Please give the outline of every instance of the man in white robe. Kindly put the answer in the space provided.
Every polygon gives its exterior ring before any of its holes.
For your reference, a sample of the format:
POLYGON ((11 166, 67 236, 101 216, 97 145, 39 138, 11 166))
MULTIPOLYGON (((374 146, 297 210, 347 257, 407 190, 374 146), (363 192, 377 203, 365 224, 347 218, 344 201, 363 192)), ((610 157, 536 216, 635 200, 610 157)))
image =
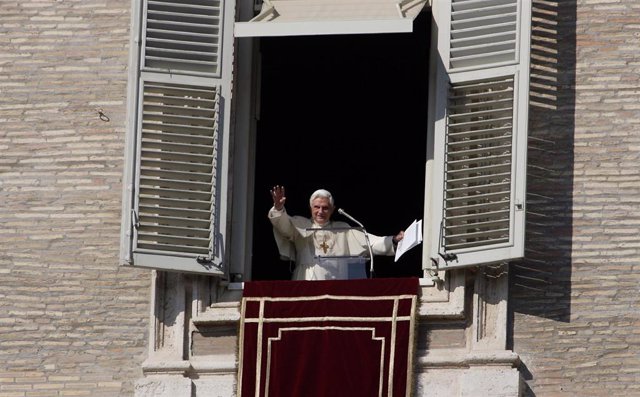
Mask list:
POLYGON ((284 186, 275 186, 271 191, 274 206, 269 211, 268 216, 273 226, 274 236, 282 259, 295 261, 296 265, 293 276, 293 280, 325 280, 346 278, 345 268, 346 264, 342 258, 353 257, 346 262, 358 263, 351 266, 364 266, 364 260, 356 259, 369 257, 371 253, 375 255, 395 255, 395 245, 404 237, 403 230, 394 236, 378 236, 366 233, 360 228, 352 228, 348 223, 331 221, 331 216, 335 208, 332 194, 323 189, 315 191, 310 198, 311 218, 288 215, 284 207, 286 199, 284 186))

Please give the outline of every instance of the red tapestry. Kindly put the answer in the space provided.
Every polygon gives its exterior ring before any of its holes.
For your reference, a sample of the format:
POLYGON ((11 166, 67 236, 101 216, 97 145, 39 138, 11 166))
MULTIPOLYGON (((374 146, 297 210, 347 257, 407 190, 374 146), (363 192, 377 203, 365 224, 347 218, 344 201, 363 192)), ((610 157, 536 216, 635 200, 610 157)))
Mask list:
POLYGON ((415 316, 418 288, 418 278, 394 279, 334 280, 328 281, 261 281, 245 283, 242 305, 240 337, 238 395, 244 397, 282 397, 286 396, 323 397, 398 397, 411 395, 415 316))

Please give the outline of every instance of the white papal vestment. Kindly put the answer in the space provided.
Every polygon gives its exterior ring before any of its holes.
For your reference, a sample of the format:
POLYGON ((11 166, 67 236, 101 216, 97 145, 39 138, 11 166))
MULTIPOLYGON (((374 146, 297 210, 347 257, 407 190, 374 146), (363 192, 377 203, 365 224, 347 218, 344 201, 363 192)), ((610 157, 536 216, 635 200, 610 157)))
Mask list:
MULTIPOLYGON (((369 250, 365 233, 360 229, 351 228, 348 223, 331 221, 322 226, 305 217, 288 215, 285 209, 279 211, 272 207, 268 214, 270 220, 273 226, 274 235, 280 255, 282 260, 293 260, 296 264, 292 279, 297 280, 324 280, 340 278, 338 274, 329 268, 319 265, 322 257, 363 256, 369 257, 369 250)), ((371 250, 374 255, 394 255, 395 251, 392 236, 378 236, 367 233, 371 246, 371 250)))

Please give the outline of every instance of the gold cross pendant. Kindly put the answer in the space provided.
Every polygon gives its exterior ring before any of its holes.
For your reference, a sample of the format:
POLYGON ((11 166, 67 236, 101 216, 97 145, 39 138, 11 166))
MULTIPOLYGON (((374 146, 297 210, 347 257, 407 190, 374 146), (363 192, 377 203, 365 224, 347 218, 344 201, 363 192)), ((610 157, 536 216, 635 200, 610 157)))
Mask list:
POLYGON ((320 247, 324 250, 322 251, 326 254, 329 247, 326 243, 326 239, 321 245, 320 243, 320 247))

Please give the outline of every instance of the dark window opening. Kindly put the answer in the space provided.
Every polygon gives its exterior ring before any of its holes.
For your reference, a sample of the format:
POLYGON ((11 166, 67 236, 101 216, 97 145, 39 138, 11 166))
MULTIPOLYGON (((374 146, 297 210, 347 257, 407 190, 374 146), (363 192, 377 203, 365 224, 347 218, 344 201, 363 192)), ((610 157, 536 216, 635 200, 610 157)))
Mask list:
MULTIPOLYGON (((257 129, 253 251, 252 258, 252 276, 253 280, 290 279, 292 264, 280 260, 267 213, 272 204, 268 189, 277 184, 285 185, 287 194, 286 211, 292 215, 309 216, 308 198, 315 189, 325 188, 333 194, 338 208, 342 208, 362 223, 368 232, 378 235, 391 235, 408 226, 412 221, 423 217, 427 122, 428 72, 431 15, 424 11, 414 22, 414 33, 260 38, 261 78, 260 118, 257 129)), ((375 277, 421 276, 422 245, 406 253, 397 263, 390 257, 375 256, 375 277)), ((336 212, 332 219, 350 222, 336 212)))

